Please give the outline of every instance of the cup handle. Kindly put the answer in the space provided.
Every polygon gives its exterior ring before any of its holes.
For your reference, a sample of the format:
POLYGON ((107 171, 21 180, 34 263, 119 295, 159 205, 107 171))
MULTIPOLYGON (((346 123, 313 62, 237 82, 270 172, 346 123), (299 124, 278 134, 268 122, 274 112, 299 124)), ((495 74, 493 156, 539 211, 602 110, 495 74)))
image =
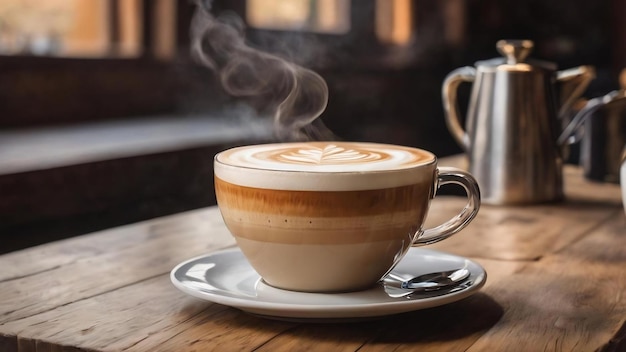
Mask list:
POLYGON ((462 211, 454 217, 441 225, 428 229, 422 231, 413 242, 413 246, 418 246, 430 244, 443 240, 455 234, 468 225, 474 218, 477 214, 480 207, 480 191, 477 182, 472 175, 460 169, 448 167, 442 167, 438 169, 437 182, 435 186, 435 193, 438 188, 446 184, 457 184, 463 187, 467 195, 468 201, 462 211))

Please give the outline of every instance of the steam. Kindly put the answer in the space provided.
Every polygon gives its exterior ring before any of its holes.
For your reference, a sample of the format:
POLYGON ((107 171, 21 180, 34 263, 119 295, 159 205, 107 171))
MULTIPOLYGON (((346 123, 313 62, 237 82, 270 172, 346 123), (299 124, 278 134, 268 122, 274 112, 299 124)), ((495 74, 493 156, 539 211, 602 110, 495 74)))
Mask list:
POLYGON ((210 12, 210 1, 197 0, 197 8, 191 25, 192 55, 203 64, 215 72, 225 90, 233 96, 255 98, 263 102, 273 116, 275 135, 281 140, 321 140, 336 139, 331 131, 318 119, 328 104, 328 88, 323 78, 316 73, 275 56, 252 48, 245 43, 244 24, 238 16, 229 13, 214 17, 210 12))

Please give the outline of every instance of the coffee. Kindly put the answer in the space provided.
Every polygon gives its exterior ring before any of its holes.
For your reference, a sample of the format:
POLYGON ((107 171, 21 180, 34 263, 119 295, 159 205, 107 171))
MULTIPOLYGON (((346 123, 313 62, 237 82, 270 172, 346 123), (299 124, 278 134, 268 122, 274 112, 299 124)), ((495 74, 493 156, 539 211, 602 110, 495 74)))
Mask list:
POLYGON ((419 149, 372 143, 326 142, 308 142, 259 145, 235 148, 218 154, 215 159, 215 184, 218 203, 226 224, 246 257, 267 283, 281 288, 303 291, 342 291, 366 288, 380 279, 404 254, 422 232, 422 226, 436 182, 436 159, 433 154, 419 149))

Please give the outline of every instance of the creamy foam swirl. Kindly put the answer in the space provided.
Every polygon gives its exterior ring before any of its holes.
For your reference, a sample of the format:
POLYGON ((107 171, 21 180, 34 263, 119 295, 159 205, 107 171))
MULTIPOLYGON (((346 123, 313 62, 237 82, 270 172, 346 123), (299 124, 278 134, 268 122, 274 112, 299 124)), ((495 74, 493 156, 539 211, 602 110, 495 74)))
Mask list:
POLYGON ((428 187, 434 182, 436 159, 433 154, 419 149, 385 144, 346 142, 305 142, 301 143, 281 143, 238 147, 219 153, 215 158, 214 171, 217 178, 232 184, 249 187, 279 190, 318 191, 345 191, 368 190, 397 187, 421 183, 428 187))
POLYGON ((289 163, 308 164, 338 164, 355 163, 372 162, 389 156, 388 155, 361 149, 362 150, 349 149, 332 144, 329 144, 323 147, 311 147, 292 149, 285 151, 280 151, 273 155, 273 160, 289 163))
POLYGON ((271 170, 317 172, 337 172, 382 171, 396 170, 410 168, 433 162, 435 158, 431 153, 418 149, 393 145, 369 143, 333 142, 306 142, 302 143, 282 143, 239 147, 221 153, 217 156, 216 161, 233 166, 271 170))

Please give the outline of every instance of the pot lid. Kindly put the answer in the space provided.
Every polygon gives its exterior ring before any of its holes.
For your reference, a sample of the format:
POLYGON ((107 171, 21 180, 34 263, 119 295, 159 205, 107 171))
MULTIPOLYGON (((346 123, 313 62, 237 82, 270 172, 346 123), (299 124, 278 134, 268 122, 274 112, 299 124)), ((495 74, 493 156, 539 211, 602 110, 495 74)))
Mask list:
POLYGON ((530 40, 499 40, 496 44, 497 51, 504 56, 487 60, 477 61, 476 66, 496 68, 503 65, 508 71, 515 71, 517 67, 521 71, 527 71, 533 68, 552 71, 556 71, 557 67, 554 63, 546 61, 537 60, 528 58, 534 47, 534 42, 530 40))

